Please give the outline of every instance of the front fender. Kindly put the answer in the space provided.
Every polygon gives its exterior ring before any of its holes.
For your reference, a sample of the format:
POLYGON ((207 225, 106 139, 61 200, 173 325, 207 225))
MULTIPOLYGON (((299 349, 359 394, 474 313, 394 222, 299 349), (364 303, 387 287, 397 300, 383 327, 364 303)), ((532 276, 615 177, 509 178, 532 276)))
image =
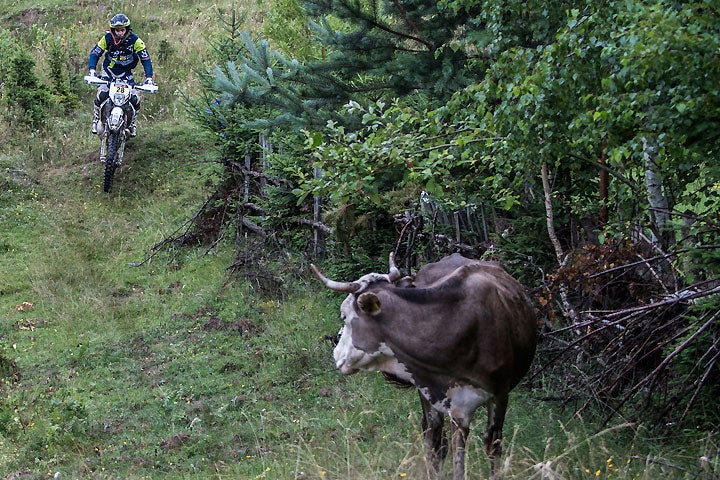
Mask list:
POLYGON ((126 123, 125 120, 125 112, 121 107, 115 106, 110 112, 107 118, 107 125, 110 131, 115 133, 125 128, 126 123))

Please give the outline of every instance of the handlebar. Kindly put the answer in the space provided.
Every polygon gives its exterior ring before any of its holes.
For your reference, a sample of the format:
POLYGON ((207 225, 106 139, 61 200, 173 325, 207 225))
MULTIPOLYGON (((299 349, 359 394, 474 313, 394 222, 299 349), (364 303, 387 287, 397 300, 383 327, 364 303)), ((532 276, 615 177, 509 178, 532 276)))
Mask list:
MULTIPOLYGON (((84 78, 84 82, 88 84, 95 85, 99 85, 108 84, 112 82, 112 80, 108 78, 93 76, 86 75, 84 78)), ((158 86, 153 84, 136 84, 132 86, 134 89, 150 93, 157 93, 158 89, 158 86)))

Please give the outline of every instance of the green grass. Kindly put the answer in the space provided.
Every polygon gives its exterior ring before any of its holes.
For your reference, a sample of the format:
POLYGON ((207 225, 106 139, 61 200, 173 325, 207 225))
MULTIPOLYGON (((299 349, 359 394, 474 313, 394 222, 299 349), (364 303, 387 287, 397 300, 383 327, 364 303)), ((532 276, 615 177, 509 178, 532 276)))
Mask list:
MULTIPOLYGON (((83 99, 84 107, 38 136, 0 126, 0 445, 0 478, 45 479, 59 474, 59 478, 188 479, 425 479, 428 471, 423 456, 418 403, 415 392, 389 387, 377 373, 343 377, 333 368, 331 344, 323 337, 337 332, 339 296, 324 291, 311 279, 286 272, 281 289, 272 296, 227 273, 237 246, 231 238, 209 251, 204 248, 164 249, 151 255, 153 245, 169 236, 192 215, 206 197, 217 172, 213 142, 186 119, 174 90, 190 91, 195 81, 190 72, 204 58, 203 39, 220 31, 211 5, 182 1, 119 3, 151 46, 169 37, 173 48, 157 66, 161 94, 145 97, 138 137, 129 144, 124 165, 110 194, 101 192, 102 167, 97 161, 97 139, 89 135, 91 89, 83 99)), ((618 425, 601 428, 591 419, 584 419, 535 399, 538 394, 520 389, 512 400, 505 431, 504 478, 570 479, 583 478, 655 479, 716 478, 720 473, 717 433, 679 432, 672 438, 658 438, 649 426, 618 425)), ((79 45, 93 44, 107 17, 98 7, 45 2, 32 14, 79 45), (59 12, 63 21, 48 21, 59 12)), ((489 469, 481 443, 485 412, 479 412, 469 440, 468 478, 483 478, 489 469)), ((29 2, 14 2, 3 14, 7 21, 34 7, 29 2)), ((256 22, 261 4, 239 6, 256 22)))

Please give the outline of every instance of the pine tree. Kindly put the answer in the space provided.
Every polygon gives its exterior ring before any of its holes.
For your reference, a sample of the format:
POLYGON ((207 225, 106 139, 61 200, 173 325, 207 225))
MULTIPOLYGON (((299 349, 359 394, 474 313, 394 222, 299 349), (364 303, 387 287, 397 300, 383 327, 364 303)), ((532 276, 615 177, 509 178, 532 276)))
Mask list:
POLYGON ((289 123, 322 128, 328 121, 345 122, 338 112, 341 106, 350 100, 377 99, 386 96, 397 97, 415 92, 438 101, 446 100, 451 93, 469 83, 465 68, 468 58, 466 50, 450 44, 462 36, 469 14, 464 8, 460 14, 433 1, 419 0, 400 2, 377 0, 362 3, 351 0, 312 0, 305 4, 309 28, 314 32, 318 48, 318 58, 301 62, 272 49, 267 40, 256 41, 245 32, 242 37, 242 50, 235 60, 214 69, 215 87, 231 102, 270 107, 274 115, 257 121, 257 126, 276 126, 289 123))
POLYGON ((307 67, 312 71, 333 71, 354 84, 356 92, 381 92, 386 89, 396 96, 420 90, 440 99, 465 86, 470 81, 464 68, 468 57, 466 51, 453 42, 462 39, 469 18, 475 16, 476 5, 458 10, 450 9, 446 3, 429 0, 405 0, 399 1, 373 0, 365 2, 354 0, 307 0, 306 6, 309 16, 318 20, 311 23, 320 43, 328 47, 330 52, 326 58, 307 67))
MULTIPOLYGON (((349 120, 339 117, 340 107, 351 100, 359 102, 401 97, 430 106, 444 104, 454 92, 483 79, 487 68, 505 50, 519 46, 533 48, 550 42, 572 1, 511 0, 504 2, 480 2, 473 0, 297 0, 304 1, 306 20, 317 46, 314 57, 308 54, 306 31, 302 35, 302 61, 290 58, 294 52, 280 52, 272 49, 268 40, 254 40, 247 33, 242 36, 243 51, 233 62, 215 70, 216 86, 232 102, 270 107, 273 114, 257 122, 258 126, 276 126, 289 123, 322 128, 330 121, 344 123, 349 120)), ((292 44, 285 36, 279 43, 287 48, 292 44)))
POLYGON ((10 58, 5 80, 5 89, 7 95, 4 99, 10 109, 16 112, 18 118, 12 119, 15 123, 28 125, 31 129, 37 129, 43 126, 52 107, 53 100, 49 88, 41 82, 34 73, 35 61, 30 55, 23 51, 18 51, 16 55, 10 58))

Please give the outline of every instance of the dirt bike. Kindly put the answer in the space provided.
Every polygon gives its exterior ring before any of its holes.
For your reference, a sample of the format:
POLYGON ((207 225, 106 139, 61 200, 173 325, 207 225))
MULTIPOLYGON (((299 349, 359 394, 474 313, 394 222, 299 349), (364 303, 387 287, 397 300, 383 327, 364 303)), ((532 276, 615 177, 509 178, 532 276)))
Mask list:
POLYGON ((130 134, 129 127, 133 118, 137 113, 129 100, 134 90, 152 93, 157 93, 158 87, 154 84, 130 84, 125 79, 90 76, 84 76, 85 83, 93 85, 109 85, 109 98, 101 104, 100 119, 97 126, 97 133, 101 141, 100 150, 100 161, 105 164, 103 184, 103 192, 109 192, 112 186, 115 172, 122 163, 125 145, 130 134))

